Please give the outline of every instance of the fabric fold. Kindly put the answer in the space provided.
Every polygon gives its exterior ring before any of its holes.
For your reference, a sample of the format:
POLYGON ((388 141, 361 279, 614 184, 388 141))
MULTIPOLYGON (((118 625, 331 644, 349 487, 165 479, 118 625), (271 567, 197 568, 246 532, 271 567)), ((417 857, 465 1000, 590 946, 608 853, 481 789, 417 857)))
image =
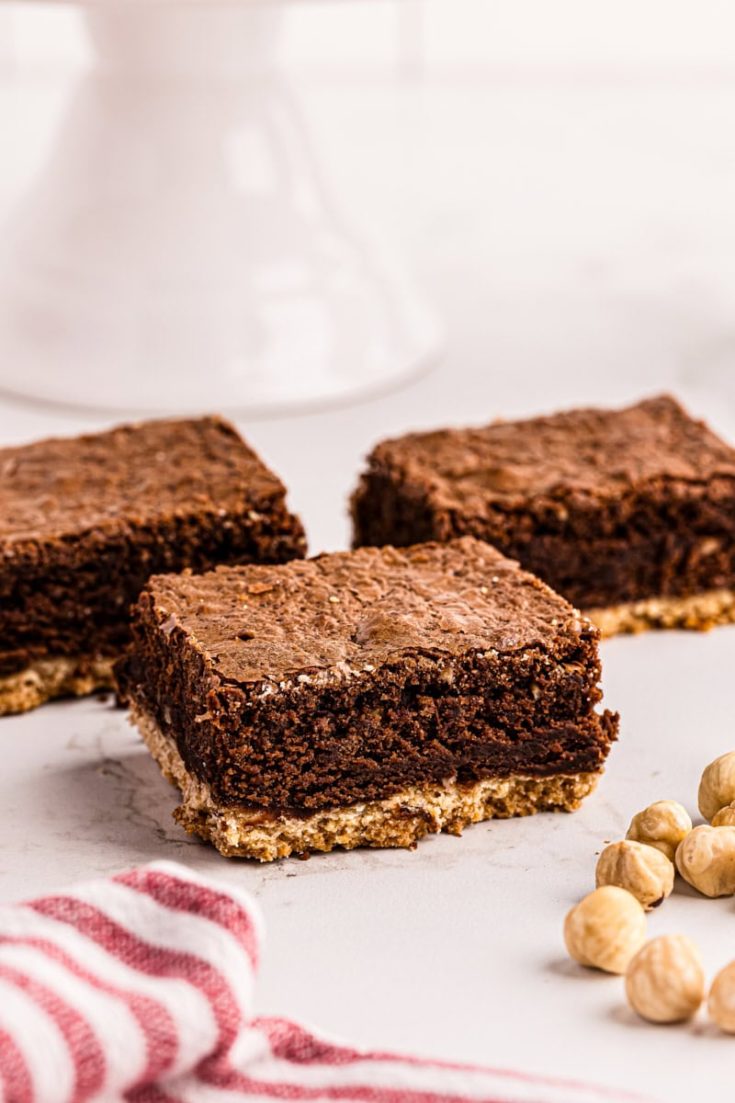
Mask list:
POLYGON ((94 881, 23 904, 0 907, 0 1103, 236 1103, 240 1100, 379 1103, 631 1103, 640 1097, 568 1081, 536 1077, 517 1070, 485 1068, 363 1050, 329 1039, 286 1018, 254 1016, 254 992, 263 928, 259 907, 248 894, 195 874, 174 863, 156 862, 105 880, 94 881))

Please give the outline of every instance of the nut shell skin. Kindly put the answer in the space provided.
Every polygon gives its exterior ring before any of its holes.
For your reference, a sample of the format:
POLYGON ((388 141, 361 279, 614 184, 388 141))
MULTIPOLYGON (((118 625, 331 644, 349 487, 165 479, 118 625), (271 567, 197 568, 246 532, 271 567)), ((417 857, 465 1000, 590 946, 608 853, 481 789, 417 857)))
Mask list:
POLYGON ((634 816, 626 834, 627 839, 643 843, 656 848, 662 852, 673 863, 677 847, 692 828, 692 821, 685 808, 679 802, 663 800, 653 803, 634 816))
POLYGON ((647 911, 660 904, 672 892, 675 872, 673 864, 661 851, 649 845, 630 840, 626 840, 608 845, 599 856, 596 871, 596 883, 598 887, 605 885, 615 885, 629 891, 647 911))
POLYGON ((735 1034, 735 961, 727 965, 715 976, 710 991, 708 1001, 708 1010, 710 1018, 726 1033, 735 1034))
POLYGON ((735 894, 735 827, 702 825, 693 829, 680 845, 676 853, 676 867, 686 881, 704 895, 712 898, 735 894))
POLYGON ((684 1021, 694 1015, 703 1001, 705 993, 705 977, 698 949, 690 939, 681 935, 664 935, 649 941, 631 960, 625 975, 626 996, 631 1007, 641 1017, 653 1023, 671 1023, 684 1021))
POLYGON ((636 898, 625 890, 615 886, 608 885, 596 889, 585 897, 568 913, 564 925, 564 938, 569 955, 582 965, 617 974, 624 973, 630 961, 643 944, 646 936, 646 920, 643 908, 636 898))
POLYGON ((735 752, 728 752, 715 760, 705 768, 700 781, 698 796, 698 807, 703 817, 710 823, 718 811, 735 800, 735 752))
POLYGON ((735 826, 735 801, 718 811, 712 820, 712 827, 729 826, 735 826))

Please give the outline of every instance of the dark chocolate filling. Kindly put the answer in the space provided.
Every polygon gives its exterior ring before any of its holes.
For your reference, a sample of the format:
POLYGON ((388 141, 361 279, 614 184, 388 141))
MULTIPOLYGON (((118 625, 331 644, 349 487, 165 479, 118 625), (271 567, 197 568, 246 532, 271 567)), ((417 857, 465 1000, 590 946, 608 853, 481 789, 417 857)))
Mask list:
POLYGON ((494 503, 483 516, 466 515, 463 511, 433 505, 429 487, 403 485, 396 470, 374 468, 366 474, 352 502, 355 546, 393 544, 400 547, 431 539, 445 541, 460 535, 471 535, 489 542, 506 555, 516 559, 578 607, 587 610, 655 597, 682 597, 717 588, 735 588, 735 482, 728 478, 715 478, 706 483, 660 480, 611 500, 564 501, 551 499, 529 500, 525 508, 505 509, 494 503))
POLYGON ((251 686, 223 682, 212 673, 206 659, 177 627, 166 636, 155 624, 145 623, 139 604, 132 650, 117 670, 122 696, 134 699, 176 743, 189 772, 209 785, 217 803, 302 815, 359 801, 383 799, 411 785, 454 779, 465 782, 520 773, 538 776, 599 770, 616 735, 617 716, 597 713, 599 667, 594 636, 583 638, 575 649, 553 658, 538 649, 505 654, 466 654, 447 663, 411 654, 370 674, 319 687, 313 680, 280 689, 258 701, 251 686))

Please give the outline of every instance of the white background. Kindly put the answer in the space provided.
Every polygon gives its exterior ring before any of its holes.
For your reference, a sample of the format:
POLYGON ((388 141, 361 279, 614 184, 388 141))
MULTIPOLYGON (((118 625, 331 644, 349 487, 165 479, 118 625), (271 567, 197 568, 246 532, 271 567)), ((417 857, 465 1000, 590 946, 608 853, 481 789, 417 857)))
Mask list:
MULTIPOLYGON (((344 546, 348 537, 345 504, 366 450, 382 436, 420 426, 471 422, 589 402, 616 403, 670 387, 735 439, 735 18, 728 4, 533 2, 334 2, 293 7, 285 57, 318 146, 345 205, 381 227, 400 248, 447 327, 448 347, 442 365, 418 383, 377 401, 309 417, 241 423, 246 435, 285 479, 306 522, 312 551, 344 546)), ((261 899, 271 936, 261 986, 261 1010, 298 1016, 359 1042, 477 1061, 494 1061, 638 1088, 662 1100, 693 1100, 731 1086, 735 1041, 718 1036, 705 1023, 674 1029, 644 1027, 625 1010, 619 981, 580 972, 565 962, 559 937, 564 912, 591 885, 596 850, 623 832, 632 812, 655 798, 675 797, 692 807, 700 768, 734 743, 732 692, 735 628, 701 637, 670 634, 612 641, 604 646, 606 700, 622 714, 621 738, 599 791, 578 815, 479 825, 457 839, 428 839, 417 852, 353 853, 261 868, 225 860, 184 837, 168 818, 175 799, 119 714, 97 701, 54 706, 2 724, 5 756, 0 786, 4 841, 0 893, 5 900, 42 891, 57 883, 165 855, 250 887, 261 899)), ((0 8, 0 60, 5 53, 5 79, 0 89, 0 216, 6 215, 39 166, 84 54, 70 10, 22 5, 0 8), (8 16, 14 16, 18 50, 7 50, 8 16)), ((708 902, 680 891, 651 920, 652 931, 681 930, 698 938, 711 969, 735 956, 733 901, 708 902)), ((5 443, 101 422, 5 402, 0 407, 0 436, 5 443)))

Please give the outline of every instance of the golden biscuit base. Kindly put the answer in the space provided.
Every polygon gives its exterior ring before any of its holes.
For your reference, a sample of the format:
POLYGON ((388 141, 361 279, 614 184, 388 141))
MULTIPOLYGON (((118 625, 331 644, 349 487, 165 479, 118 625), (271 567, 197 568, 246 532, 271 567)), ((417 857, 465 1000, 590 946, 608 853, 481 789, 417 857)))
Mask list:
POLYGON ((683 597, 658 597, 609 607, 586 610, 586 614, 600 630, 603 637, 607 638, 619 634, 639 633, 647 630, 666 629, 684 629, 706 631, 718 625, 735 623, 735 591, 728 589, 715 589, 683 597))
POLYGON ((114 688, 112 670, 115 659, 86 656, 68 657, 64 656, 39 660, 17 673, 0 677, 0 716, 26 712, 57 698, 67 696, 83 696, 99 690, 114 688))

